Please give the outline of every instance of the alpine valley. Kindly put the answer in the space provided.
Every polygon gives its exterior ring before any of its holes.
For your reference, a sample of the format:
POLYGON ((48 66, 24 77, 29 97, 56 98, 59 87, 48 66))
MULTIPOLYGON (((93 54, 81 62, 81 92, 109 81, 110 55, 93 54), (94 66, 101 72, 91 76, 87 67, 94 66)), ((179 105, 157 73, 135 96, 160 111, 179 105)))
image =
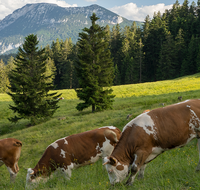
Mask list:
MULTIPOLYGON (((111 30, 114 25, 119 24, 121 28, 132 25, 133 21, 124 18, 102 7, 97 5, 93 5, 85 7, 69 7, 67 8, 61 7, 55 4, 41 3, 36 4, 28 4, 21 8, 16 10, 11 14, 5 17, 4 19, 0 21, 0 54, 16 52, 18 47, 23 43, 26 36, 31 33, 36 34, 40 43, 40 46, 44 47, 48 44, 51 45, 52 41, 56 41, 57 38, 62 39, 63 41, 67 38, 71 38, 73 43, 77 42, 79 32, 81 32, 84 27, 90 27, 91 23, 90 17, 94 11, 100 19, 96 23, 102 26, 110 25, 111 30)), ((140 22, 136 22, 137 26, 141 27, 142 23, 140 22)))

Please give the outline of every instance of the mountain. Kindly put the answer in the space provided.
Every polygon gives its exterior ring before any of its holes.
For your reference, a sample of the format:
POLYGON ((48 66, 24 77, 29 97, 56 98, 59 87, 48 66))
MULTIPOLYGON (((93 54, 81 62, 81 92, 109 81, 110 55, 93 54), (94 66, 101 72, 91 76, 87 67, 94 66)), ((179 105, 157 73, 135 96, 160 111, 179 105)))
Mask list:
MULTIPOLYGON (((100 19, 96 22, 100 25, 103 26, 109 25, 111 28, 118 23, 122 27, 127 25, 131 25, 133 21, 128 20, 102 7, 97 5, 93 5, 85 7, 71 7, 67 8, 61 7, 55 4, 41 3, 35 4, 28 4, 21 8, 16 10, 11 14, 7 16, 2 20, 0 22, 0 54, 7 53, 16 52, 17 48, 23 43, 26 36, 31 33, 37 34, 38 39, 40 42, 40 46, 44 47, 48 44, 51 45, 52 41, 58 38, 64 40, 70 37, 75 44, 78 38, 78 33, 81 32, 84 27, 89 27, 91 24, 90 17, 94 11, 100 19)), ((139 25, 137 26, 141 25, 141 22, 135 22, 139 25)))

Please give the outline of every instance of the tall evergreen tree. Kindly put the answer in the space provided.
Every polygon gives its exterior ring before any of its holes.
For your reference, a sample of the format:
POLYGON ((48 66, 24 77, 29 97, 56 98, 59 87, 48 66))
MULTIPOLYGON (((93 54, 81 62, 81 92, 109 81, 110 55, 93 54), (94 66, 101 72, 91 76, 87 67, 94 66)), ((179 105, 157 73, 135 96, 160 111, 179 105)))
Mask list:
POLYGON ((196 19, 194 24, 196 29, 195 31, 197 36, 200 37, 200 0, 198 0, 197 2, 196 13, 195 11, 196 15, 196 19))
POLYGON ((48 92, 54 88, 52 82, 47 82, 51 76, 45 76, 46 70, 46 61, 47 57, 45 54, 45 49, 38 49, 38 44, 39 42, 36 35, 31 34, 26 37, 22 47, 23 48, 19 47, 17 56, 16 56, 14 64, 15 64, 15 68, 10 72, 9 77, 11 85, 9 88, 12 91, 7 94, 10 95, 15 105, 10 104, 10 109, 13 110, 16 115, 8 119, 12 122, 16 122, 22 118, 30 120, 31 126, 45 120, 53 115, 59 106, 57 105, 58 101, 57 99, 61 94, 57 95, 57 92, 53 93, 48 92))
POLYGON ((186 56, 186 47, 183 34, 183 30, 181 29, 179 29, 178 33, 175 39, 175 46, 176 58, 175 60, 176 64, 175 68, 176 76, 174 77, 180 77, 181 75, 181 66, 186 56))
POLYGON ((9 92, 8 86, 10 86, 9 75, 10 71, 14 69, 15 65, 14 64, 14 57, 12 56, 8 59, 6 67, 6 77, 7 79, 5 84, 3 84, 7 86, 6 87, 4 91, 2 92, 9 92))
POLYGON ((149 15, 148 14, 145 18, 145 21, 143 26, 142 35, 144 40, 148 37, 149 33, 150 22, 151 22, 149 15))
POLYGON ((144 66, 143 73, 143 77, 144 81, 155 81, 157 80, 156 76, 157 68, 159 64, 159 61, 160 51, 163 43, 166 39, 167 32, 167 27, 165 21, 161 19, 160 13, 156 13, 158 14, 154 14, 154 18, 152 20, 150 24, 149 29, 148 35, 144 41, 144 45, 143 50, 145 54, 143 61, 144 66))
POLYGON ((124 37, 122 43, 122 52, 124 53, 124 57, 122 61, 123 65, 122 81, 124 85, 125 84, 137 83, 141 80, 139 79, 140 77, 140 49, 141 51, 140 44, 140 34, 137 33, 137 28, 135 22, 132 23, 134 24, 130 27, 125 27, 124 33, 124 37))
POLYGON ((121 50, 122 46, 122 36, 121 29, 118 23, 117 25, 113 27, 110 35, 111 39, 110 40, 110 45, 111 45, 110 49, 111 53, 111 57, 113 58, 114 65, 118 70, 119 71, 114 73, 116 74, 115 77, 114 84, 117 85, 122 84, 123 65, 121 60, 123 59, 123 54, 121 50))
POLYGON ((139 64, 135 61, 133 57, 129 57, 129 55, 127 55, 127 56, 124 60, 124 61, 126 64, 127 70, 126 68, 125 79, 125 84, 129 84, 138 83, 139 81, 139 64))
POLYGON ((119 70, 117 64, 115 64, 114 69, 114 75, 115 77, 113 83, 116 84, 121 84, 121 79, 119 70))
POLYGON ((198 39, 192 35, 192 37, 188 47, 188 49, 185 60, 181 66, 181 74, 182 76, 187 75, 195 74, 197 71, 197 66, 196 59, 198 55, 199 47, 198 39))
POLYGON ((180 10, 180 5, 178 1, 179 0, 176 0, 176 1, 173 5, 172 9, 168 11, 167 11, 166 15, 166 19, 168 24, 169 30, 173 36, 176 36, 179 29, 178 23, 180 20, 179 14, 180 10))
POLYGON ((106 109, 111 108, 112 106, 114 95, 111 95, 112 91, 111 87, 114 77, 114 68, 112 60, 110 57, 111 56, 110 51, 108 48, 109 44, 107 38, 105 27, 101 27, 95 22, 99 19, 94 12, 93 15, 90 17, 92 24, 90 28, 84 28, 82 33, 79 33, 79 38, 77 43, 78 47, 78 60, 76 69, 77 71, 77 75, 79 79, 80 88, 76 89, 77 95, 79 99, 85 101, 78 104, 76 108, 80 111, 91 106, 92 106, 92 112, 106 109))
POLYGON ((7 76, 6 66, 1 58, 0 63, 0 91, 1 93, 6 92, 8 88, 6 87, 9 85, 8 74, 7 76))
POLYGON ((56 67, 56 73, 54 83, 56 89, 61 89, 62 79, 61 79, 63 72, 63 59, 64 59, 66 58, 62 56, 61 45, 63 42, 61 41, 60 43, 59 39, 56 39, 56 42, 53 41, 51 47, 53 53, 53 57, 52 58, 54 61, 54 63, 56 67))
POLYGON ((46 59, 46 70, 45 75, 47 78, 46 82, 51 83, 53 83, 55 78, 56 70, 56 68, 53 60, 49 57, 46 59), (48 77, 49 76, 51 77, 48 77))
POLYGON ((198 49, 196 61, 197 65, 197 72, 200 72, 200 44, 198 49))
POLYGON ((73 85, 74 69, 73 59, 72 54, 73 46, 71 38, 65 40, 61 47, 62 57, 63 62, 62 65, 63 65, 62 67, 61 84, 61 88, 64 89, 71 89, 73 85))
POLYGON ((167 36, 167 37, 166 41, 164 41, 161 48, 160 55, 159 64, 157 68, 157 79, 160 80, 172 79, 175 78, 176 74, 175 70, 176 66, 176 60, 175 47, 175 43, 170 32, 169 32, 167 36))

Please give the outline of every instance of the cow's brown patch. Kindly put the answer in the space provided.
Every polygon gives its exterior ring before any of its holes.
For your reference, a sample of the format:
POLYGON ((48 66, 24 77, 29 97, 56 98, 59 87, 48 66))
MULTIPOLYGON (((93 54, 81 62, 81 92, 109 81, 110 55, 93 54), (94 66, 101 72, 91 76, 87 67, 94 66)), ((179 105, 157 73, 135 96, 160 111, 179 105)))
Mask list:
POLYGON ((116 168, 116 169, 121 171, 122 170, 124 169, 124 166, 120 165, 119 164, 116 168))
POLYGON ((152 128, 153 127, 147 126, 146 127, 149 131, 153 131, 152 128))

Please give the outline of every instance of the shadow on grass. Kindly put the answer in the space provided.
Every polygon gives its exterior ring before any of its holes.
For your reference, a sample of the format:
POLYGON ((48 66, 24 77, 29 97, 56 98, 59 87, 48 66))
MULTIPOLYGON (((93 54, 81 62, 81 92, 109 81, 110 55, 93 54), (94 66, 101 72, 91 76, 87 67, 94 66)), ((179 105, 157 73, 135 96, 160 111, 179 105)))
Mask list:
POLYGON ((22 121, 15 124, 14 123, 10 123, 8 122, 10 121, 6 122, 6 124, 0 124, 0 136, 3 135, 15 132, 19 130, 21 130, 27 128, 27 127, 30 122, 28 121, 22 121))

